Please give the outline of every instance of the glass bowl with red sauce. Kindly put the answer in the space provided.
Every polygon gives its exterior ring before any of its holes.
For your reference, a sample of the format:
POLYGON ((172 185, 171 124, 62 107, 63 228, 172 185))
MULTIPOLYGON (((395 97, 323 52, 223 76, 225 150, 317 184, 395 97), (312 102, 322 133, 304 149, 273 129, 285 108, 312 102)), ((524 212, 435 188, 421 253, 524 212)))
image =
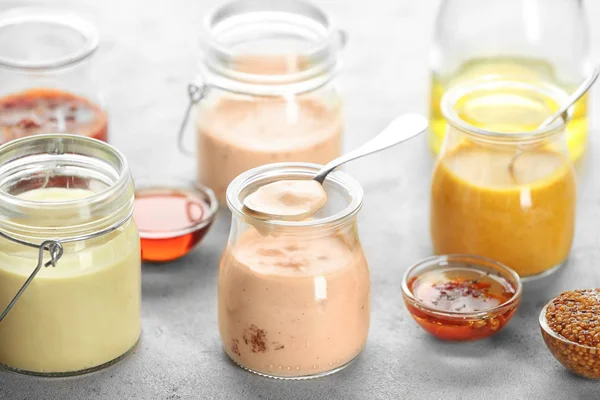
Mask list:
POLYGON ((511 269, 496 261, 473 255, 441 255, 427 258, 411 266, 405 273, 402 280, 402 287, 405 304, 409 312, 418 324, 429 333, 439 339, 453 341, 465 341, 482 339, 495 334, 507 324, 517 309, 521 299, 522 285, 518 274, 511 269))
POLYGON ((193 183, 175 181, 168 183, 147 183, 136 181, 134 218, 140 234, 142 256, 142 260, 148 262, 169 262, 185 256, 198 244, 202 241, 212 225, 218 209, 218 202, 213 191, 208 187, 193 183))

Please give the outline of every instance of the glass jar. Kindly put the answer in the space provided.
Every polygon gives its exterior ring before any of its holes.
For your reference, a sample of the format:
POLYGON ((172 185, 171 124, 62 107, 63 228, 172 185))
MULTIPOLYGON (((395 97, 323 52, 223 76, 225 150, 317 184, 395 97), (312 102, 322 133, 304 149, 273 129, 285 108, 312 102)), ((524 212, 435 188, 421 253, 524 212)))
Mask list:
MULTIPOLYGON (((430 119, 431 125, 429 140, 431 147, 436 153, 440 150, 446 128, 446 123, 440 107, 442 95, 453 85, 483 76, 512 80, 518 79, 526 82, 551 84, 571 93, 591 71, 589 56, 589 29, 582 0, 444 0, 441 4, 437 18, 434 43, 431 52, 432 79, 430 101, 430 119)), ((576 105, 572 119, 567 128, 568 149, 573 160, 579 158, 586 148, 588 139, 588 99, 586 95, 576 105)), ((515 107, 514 99, 499 92, 495 107, 515 107)), ((485 118, 485 106, 474 103, 471 113, 474 118, 485 118)))
MULTIPOLYGON (((499 261, 516 271, 522 278, 546 275, 563 265, 569 255, 574 231, 576 199, 576 185, 573 167, 569 159, 565 136, 565 123, 572 117, 572 108, 565 120, 559 120, 547 127, 518 133, 506 133, 478 128, 461 118, 465 96, 480 96, 484 102, 486 93, 493 96, 500 90, 518 98, 525 104, 533 103, 550 114, 554 108, 566 101, 567 94, 552 85, 534 85, 516 81, 491 81, 458 85, 449 90, 442 99, 442 110, 448 126, 443 147, 433 173, 431 196, 431 234, 435 254, 473 254, 499 261)), ((502 115, 509 131, 512 114, 502 115)), ((531 126, 537 126, 542 121, 532 121, 531 126)))
POLYGON ((91 23, 72 13, 43 8, 20 8, 0 13, 0 144, 28 135, 53 132, 79 134, 106 141, 108 120, 99 94, 91 76, 91 61, 98 44, 98 35, 96 29, 91 23))
POLYGON ((227 186, 238 175, 252 168, 273 162, 300 161, 324 164, 341 154, 342 132, 342 101, 334 79, 340 66, 339 54, 345 38, 325 13, 314 5, 298 0, 267 1, 259 0, 251 2, 235 1, 223 5, 207 16, 204 26, 205 33, 199 79, 191 88, 191 99, 195 104, 195 124, 197 144, 198 180, 215 191, 220 202, 224 203, 227 186))
POLYGON ((0 147, 0 314, 0 365, 15 371, 36 375, 57 376, 73 375, 92 371, 111 364, 130 352, 140 337, 141 264, 139 235, 132 219, 134 188, 128 165, 122 154, 106 143, 77 135, 53 134, 31 136, 12 141, 0 147))
POLYGON ((329 198, 325 207, 311 219, 303 221, 260 220, 246 212, 243 206, 243 199, 262 185, 281 179, 311 179, 319 169, 319 165, 304 163, 278 163, 255 168, 237 177, 228 188, 227 201, 232 214, 231 230, 227 246, 221 260, 218 282, 218 311, 219 329, 225 352, 235 363, 248 370, 265 376, 289 379, 303 379, 327 375, 342 369, 358 356, 367 341, 370 316, 370 279, 368 266, 358 237, 356 217, 362 205, 363 193, 361 186, 351 177, 339 171, 329 174, 324 186, 329 198))

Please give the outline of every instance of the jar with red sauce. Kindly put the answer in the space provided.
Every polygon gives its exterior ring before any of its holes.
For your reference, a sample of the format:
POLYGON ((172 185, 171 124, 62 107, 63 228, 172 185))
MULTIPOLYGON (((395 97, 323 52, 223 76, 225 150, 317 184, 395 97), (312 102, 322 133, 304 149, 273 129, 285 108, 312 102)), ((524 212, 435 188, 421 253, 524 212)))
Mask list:
POLYGON ((95 25, 73 13, 46 8, 19 8, 0 13, 0 144, 22 137, 43 133, 72 133, 107 141, 107 114, 102 104, 101 97, 91 77, 92 57, 98 46, 98 34, 95 25))

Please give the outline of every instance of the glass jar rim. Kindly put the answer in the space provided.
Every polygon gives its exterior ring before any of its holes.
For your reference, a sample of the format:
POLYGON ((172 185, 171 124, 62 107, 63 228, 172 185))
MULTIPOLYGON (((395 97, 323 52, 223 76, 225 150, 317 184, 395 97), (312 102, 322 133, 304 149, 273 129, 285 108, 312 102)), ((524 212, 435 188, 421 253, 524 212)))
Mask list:
POLYGON ((115 190, 115 188, 122 186, 127 183, 129 167, 127 160, 119 150, 105 142, 92 138, 81 135, 77 135, 56 133, 48 133, 28 136, 13 140, 0 146, 0 154, 10 151, 14 148, 24 147, 31 142, 49 140, 72 140, 84 142, 99 144, 117 158, 120 164, 119 178, 112 185, 90 196, 83 199, 51 202, 42 202, 20 198, 0 190, 0 202, 23 205, 33 207, 47 207, 52 208, 58 206, 67 206, 80 203, 84 200, 88 202, 92 201, 94 202, 102 199, 106 197, 107 193, 115 190))
POLYGON ((111 168, 102 177, 111 181, 105 187, 86 197, 74 200, 56 201, 49 202, 24 199, 0 189, 0 208, 8 218, 0 220, 3 228, 11 233, 20 232, 29 236, 39 236, 47 239, 47 235, 63 234, 62 242, 74 241, 88 234, 91 230, 100 231, 116 226, 131 218, 133 212, 134 196, 133 182, 127 160, 121 152, 109 144, 96 139, 80 135, 51 133, 28 136, 10 141, 0 147, 0 185, 8 175, 19 171, 25 173, 37 171, 32 166, 46 162, 45 156, 62 156, 65 160, 77 163, 78 171, 87 170, 98 174, 100 170, 93 168, 111 168), (20 221, 12 221, 13 217, 32 215, 52 215, 58 212, 76 219, 77 223, 59 227, 40 224, 25 224, 20 221), (77 148, 85 150, 86 154, 73 152, 77 148), (22 155, 23 149, 31 151, 22 155), (82 157, 89 158, 83 162, 82 157))
POLYGON ((42 60, 31 61, 26 59, 7 57, 0 54, 0 67, 4 68, 28 70, 33 71, 58 69, 75 64, 88 58, 97 50, 99 42, 98 31, 93 23, 71 11, 56 9, 48 7, 21 7, 0 13, 0 31, 4 28, 30 23, 39 23, 52 24, 71 29, 74 33, 78 33, 83 39, 83 44, 76 49, 61 56, 52 57, 42 60))
MULTIPOLYGON (((203 57, 200 66, 201 80, 220 88, 240 93, 254 93, 267 95, 276 87, 287 92, 304 92, 313 90, 326 84, 336 75, 342 63, 337 54, 345 43, 345 34, 337 28, 332 18, 320 8, 313 4, 302 0, 288 0, 275 2, 264 0, 249 2, 234 0, 215 7, 204 18, 202 26, 202 37, 203 57), (291 53, 297 56, 316 61, 299 70, 273 74, 262 74, 239 70, 229 67, 246 54, 235 50, 235 46, 222 43, 218 37, 223 34, 223 28, 231 30, 238 26, 246 29, 254 24, 258 26, 262 18, 268 21, 275 20, 279 22, 274 28, 264 28, 265 24, 260 27, 272 34, 281 33, 288 29, 293 32, 294 24, 302 25, 301 21, 310 21, 311 32, 318 37, 305 49, 291 53), (251 19, 243 24, 235 24, 236 19, 251 19), (271 86, 270 90, 259 90, 260 85, 271 86), (255 22, 252 18, 259 19, 255 22)), ((253 56, 281 56, 277 53, 248 53, 253 56)), ((257 39, 248 33, 248 41, 257 39)))
POLYGON ((348 193, 350 197, 348 204, 340 210, 326 217, 301 221, 263 220, 245 212, 243 208, 243 201, 240 197, 243 191, 254 185, 258 188, 260 183, 272 182, 278 178, 300 178, 311 179, 322 166, 318 164, 299 162, 282 162, 264 165, 247 171, 235 178, 227 188, 226 197, 228 206, 232 213, 252 225, 259 228, 289 231, 308 229, 336 229, 343 225, 360 211, 363 203, 363 190, 361 185, 350 175, 341 171, 334 171, 327 176, 326 182, 332 184, 348 193))
POLYGON ((487 76, 462 84, 458 84, 450 88, 442 97, 440 104, 442 114, 446 121, 455 128, 485 142, 498 144, 508 142, 531 143, 537 142, 555 134, 562 132, 573 116, 574 106, 568 107, 566 118, 559 118, 550 125, 530 131, 511 133, 506 133, 488 130, 473 125, 460 118, 454 107, 461 98, 477 90, 487 90, 501 87, 529 90, 533 92, 544 94, 556 100, 560 106, 568 101, 568 94, 556 86, 544 82, 532 83, 511 79, 498 79, 493 76, 487 76))
POLYGON ((402 291, 404 296, 412 301, 418 308, 423 310, 428 313, 446 318, 471 319, 478 319, 505 309, 511 306, 520 299, 523 288, 522 282, 519 276, 515 271, 503 264, 494 260, 481 256, 466 254, 451 254, 447 255, 440 255, 427 257, 410 266, 403 275, 401 282, 402 291), (418 300, 407 284, 412 273, 421 268, 438 265, 449 265, 458 260, 467 260, 471 263, 479 266, 488 265, 492 266, 501 272, 504 278, 509 277, 511 285, 516 282, 515 292, 512 297, 501 304, 486 310, 474 312, 446 311, 441 310, 429 306, 418 300))

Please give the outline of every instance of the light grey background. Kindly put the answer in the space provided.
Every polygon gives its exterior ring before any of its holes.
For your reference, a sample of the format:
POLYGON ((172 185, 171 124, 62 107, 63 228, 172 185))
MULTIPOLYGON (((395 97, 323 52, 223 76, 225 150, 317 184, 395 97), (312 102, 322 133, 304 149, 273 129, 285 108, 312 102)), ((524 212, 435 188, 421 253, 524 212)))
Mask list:
MULTIPOLYGON (((372 321, 368 346, 356 363, 332 377, 304 382, 283 382, 254 376, 232 365, 221 352, 216 319, 216 277, 219 258, 228 234, 228 213, 224 211, 205 241, 187 257, 173 264, 143 266, 143 338, 135 354, 115 366, 89 376, 66 379, 39 379, 0 371, 0 399, 458 399, 600 399, 600 382, 587 381, 567 373, 552 357, 543 344, 537 324, 538 312, 547 300, 565 289, 600 287, 600 144, 600 126, 595 122, 591 150, 579 167, 580 185, 577 229, 570 264, 542 289, 527 286, 521 308, 505 331, 490 339, 471 343, 444 343, 431 338, 411 320, 404 307, 400 289, 400 276, 410 264, 431 253, 428 231, 428 197, 432 157, 427 148, 424 137, 380 155, 348 165, 347 170, 363 184, 367 198, 360 219, 360 233, 373 274, 372 321)), ((175 143, 176 129, 186 104, 185 85, 195 75, 198 26, 204 12, 215 1, 193 0, 74 0, 70 2, 50 1, 37 3, 69 5, 90 15, 99 25, 102 35, 101 51, 97 54, 97 73, 111 112, 110 140, 127 155, 135 176, 194 178, 194 161, 178 155, 175 143)), ((428 97, 428 52, 437 0, 318 1, 350 34, 342 83, 346 98, 347 123, 345 149, 353 148, 373 135, 392 117, 403 111, 427 112, 428 97)), ((600 53, 600 1, 588 0, 595 61, 600 53)), ((0 9, 30 2, 0 0, 0 9)), ((595 102, 589 115, 598 115, 600 101, 595 102)), ((600 86, 595 87, 595 98, 600 98, 600 86)))

